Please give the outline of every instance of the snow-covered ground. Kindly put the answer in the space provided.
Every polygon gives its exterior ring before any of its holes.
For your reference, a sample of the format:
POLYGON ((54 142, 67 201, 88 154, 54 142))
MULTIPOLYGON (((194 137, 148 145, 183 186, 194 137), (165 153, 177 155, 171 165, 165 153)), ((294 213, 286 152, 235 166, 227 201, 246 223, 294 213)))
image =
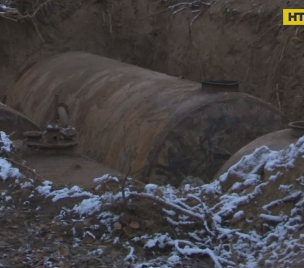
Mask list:
MULTIPOLYGON (((288 149, 280 151, 272 151, 265 146, 258 148, 250 155, 244 157, 217 181, 194 188, 189 183, 178 190, 170 185, 164 186, 149 184, 141 191, 133 189, 133 179, 128 179, 125 188, 125 197, 130 205, 144 201, 155 205, 155 214, 161 208, 160 216, 164 219, 175 235, 168 232, 146 232, 140 228, 140 219, 129 225, 139 234, 123 240, 117 232, 122 230, 125 223, 121 220, 124 214, 123 209, 116 213, 108 209, 118 204, 126 204, 120 187, 115 191, 104 191, 99 194, 75 186, 68 188, 56 189, 51 181, 46 181, 35 187, 32 179, 26 177, 5 158, 0 156, 0 178, 5 181, 15 177, 14 182, 24 187, 32 187, 31 193, 26 201, 30 202, 34 196, 44 197, 55 204, 68 199, 78 200, 72 207, 63 206, 57 218, 63 223, 72 216, 74 222, 83 221, 92 217, 97 221, 79 236, 74 226, 71 231, 75 237, 75 247, 79 240, 88 237, 94 241, 105 241, 122 246, 129 252, 124 258, 125 263, 137 268, 152 267, 175 267, 183 264, 183 260, 198 256, 206 256, 211 259, 215 267, 241 267, 245 268, 272 267, 292 267, 296 265, 304 265, 304 231, 303 210, 304 198, 303 192, 304 182, 304 136, 295 144, 291 144, 288 149), (144 260, 138 257, 137 247, 155 254, 144 260), (164 249, 169 250, 170 254, 161 254, 164 249), (101 234, 100 227, 104 230, 101 234)), ((110 182, 119 183, 119 179, 108 174, 95 179, 96 190, 100 190, 100 185, 110 182)), ((1 151, 8 153, 12 146, 8 136, 1 132, 1 151)), ((89 253, 94 256, 102 256, 105 251, 101 248, 89 253)), ((10 201, 10 196, 5 196, 5 200, 10 201)))
POLYGON ((1 2, 0 5, 0 13, 4 13, 8 11, 12 10, 11 3, 10 1, 6 1, 2 4, 1 2))

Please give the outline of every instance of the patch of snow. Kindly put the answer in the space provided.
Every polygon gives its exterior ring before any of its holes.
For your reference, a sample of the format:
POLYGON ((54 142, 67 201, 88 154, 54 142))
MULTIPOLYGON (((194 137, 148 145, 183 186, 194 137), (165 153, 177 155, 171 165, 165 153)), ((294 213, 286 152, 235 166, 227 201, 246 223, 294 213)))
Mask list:
MULTIPOLYGON (((2 4, 1 6, 0 4, 0 10, 6 11, 10 9, 11 8, 6 5, 2 4)), ((1 101, 0 103, 2 104, 1 101)))
POLYGON ((124 262, 130 262, 132 263, 136 261, 137 257, 135 255, 135 251, 134 247, 130 246, 128 246, 128 248, 130 251, 128 255, 124 258, 124 262))
POLYGON ((23 178, 24 176, 20 173, 19 169, 15 168, 13 168, 11 163, 6 160, 7 159, 0 158, 0 178, 1 178, 5 181, 9 178, 23 178))
POLYGON ((222 221, 222 220, 221 216, 217 215, 216 213, 213 217, 213 218, 215 222, 220 224, 222 221))
POLYGON ((165 199, 169 202, 173 202, 178 199, 177 198, 178 190, 174 188, 170 185, 166 185, 168 186, 163 186, 158 188, 161 189, 163 196, 164 200, 165 199))
POLYGON ((111 239, 111 238, 113 231, 113 224, 119 220, 119 216, 114 214, 111 212, 102 212, 97 218, 99 219, 101 224, 105 226, 107 228, 107 232, 104 233, 101 239, 104 240, 111 239))
POLYGON ((173 266, 178 265, 182 263, 181 260, 181 258, 177 255, 173 255, 169 257, 168 260, 168 264, 173 266))
MULTIPOLYGON (((206 184, 202 186, 201 187, 201 191, 203 195, 209 195, 218 196, 222 194, 222 190, 220 185, 218 181, 215 181, 209 184, 206 184)), ((224 176, 223 174, 222 176, 224 176)))
POLYGON ((169 216, 175 216, 176 214, 176 212, 172 210, 168 210, 164 208, 161 210, 164 212, 169 216))
POLYGON ((102 256, 104 254, 104 250, 101 248, 94 250, 89 252, 88 254, 94 256, 102 256))
POLYGON ((289 194, 293 192, 291 191, 294 191, 294 187, 295 189, 294 185, 290 184, 292 185, 280 185, 278 189, 280 191, 285 194, 289 194))
POLYGON ((163 234, 155 234, 155 237, 151 239, 150 238, 143 247, 147 249, 152 248, 157 246, 162 249, 165 248, 166 244, 172 240, 169 236, 167 232, 166 234, 162 235, 163 234))
POLYGON ((40 195, 44 196, 48 196, 50 193, 52 189, 52 182, 50 181, 44 181, 42 182, 43 186, 39 186, 35 189, 39 192, 40 195))
POLYGON ((145 187, 145 189, 146 193, 154 195, 159 187, 158 185, 154 184, 147 184, 145 187))
POLYGON ((264 214, 260 214, 260 218, 264 220, 264 221, 278 223, 284 220, 283 219, 281 216, 276 216, 264 214))
POLYGON ((53 265, 55 264, 51 263, 53 262, 48 259, 47 258, 44 262, 44 267, 49 268, 56 268, 58 267, 53 265))
POLYGON ((89 236, 95 240, 96 240, 95 234, 94 236, 90 231, 85 231, 83 235, 83 237, 89 236))
POLYGON ((79 204, 74 206, 74 207, 72 210, 79 214, 82 218, 83 215, 91 215, 96 212, 100 210, 102 205, 101 199, 99 196, 95 196, 91 198, 85 199, 79 204))
POLYGON ((245 215, 244 211, 241 210, 237 212, 233 215, 233 219, 236 221, 238 221, 245 217, 245 215))
POLYGON ((95 196, 91 193, 86 191, 84 191, 78 186, 74 186, 71 188, 65 188, 58 190, 56 190, 52 191, 52 183, 48 181, 44 181, 46 182, 43 182, 44 186, 38 186, 36 189, 40 194, 48 198, 49 197, 53 197, 51 201, 56 202, 62 199, 67 198, 87 197, 93 197, 95 196))
POLYGON ((120 239, 121 238, 117 237, 113 240, 113 244, 118 244, 120 240, 120 239))
POLYGON ((10 196, 5 196, 5 201, 8 202, 12 201, 12 197, 10 196))
POLYGON ((214 252, 208 248, 204 249, 199 248, 192 244, 191 242, 182 240, 175 240, 175 247, 178 252, 182 255, 186 256, 190 256, 194 254, 209 255, 209 256, 213 261, 215 265, 216 268, 221 268, 223 267, 220 263, 218 258, 214 252), (181 248, 179 244, 181 244, 179 243, 185 244, 184 248, 181 248))
POLYGON ((109 174, 106 174, 101 177, 93 179, 94 183, 103 183, 107 181, 113 181, 119 183, 119 179, 116 177, 109 174))
POLYGON ((6 133, 2 131, 0 131, 0 146, 1 144, 0 151, 1 154, 1 151, 4 151, 8 153, 11 152, 11 148, 13 147, 13 144, 8 135, 6 135, 6 133))
POLYGON ((27 181, 23 183, 20 183, 21 188, 30 188, 34 186, 32 182, 28 181, 27 181))

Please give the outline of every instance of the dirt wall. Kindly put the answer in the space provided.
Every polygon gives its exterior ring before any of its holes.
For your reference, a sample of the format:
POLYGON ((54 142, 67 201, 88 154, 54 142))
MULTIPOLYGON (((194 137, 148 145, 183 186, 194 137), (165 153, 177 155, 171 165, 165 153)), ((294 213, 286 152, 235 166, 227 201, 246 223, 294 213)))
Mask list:
POLYGON ((4 96, 6 91, 12 86, 22 71, 35 62, 56 53, 68 51, 85 51, 116 59, 176 76, 180 76, 197 81, 204 79, 232 79, 242 80, 241 90, 267 100, 284 111, 292 121, 302 119, 303 97, 302 61, 304 60, 304 29, 297 26, 282 26, 282 8, 300 8, 299 2, 273 1, 217 1, 210 7, 203 7, 201 14, 191 26, 192 20, 196 14, 187 9, 177 13, 167 8, 169 1, 152 0, 146 1, 135 0, 115 1, 65 1, 51 2, 37 13, 37 25, 30 20, 24 20, 18 23, 0 17, 0 97, 4 96))

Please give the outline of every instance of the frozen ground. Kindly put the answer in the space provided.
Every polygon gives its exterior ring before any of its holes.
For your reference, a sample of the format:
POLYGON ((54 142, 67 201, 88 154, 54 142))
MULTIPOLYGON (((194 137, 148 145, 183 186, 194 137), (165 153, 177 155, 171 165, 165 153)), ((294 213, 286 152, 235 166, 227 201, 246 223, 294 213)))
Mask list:
POLYGON ((304 246, 303 217, 304 194, 303 196, 304 178, 303 173, 304 137, 287 149, 278 152, 272 151, 265 147, 257 148, 253 154, 245 157, 235 165, 217 181, 194 188, 189 184, 177 189, 171 186, 144 185, 127 177, 124 186, 115 176, 101 174, 99 178, 95 179, 96 189, 90 191, 76 186, 58 189, 51 181, 37 179, 34 173, 22 167, 16 168, 12 145, 8 137, 1 131, 0 186, 0 213, 1 225, 0 236, 4 238, 0 245, 0 263, 4 267, 85 267, 125 267, 249 267, 303 267, 304 246))

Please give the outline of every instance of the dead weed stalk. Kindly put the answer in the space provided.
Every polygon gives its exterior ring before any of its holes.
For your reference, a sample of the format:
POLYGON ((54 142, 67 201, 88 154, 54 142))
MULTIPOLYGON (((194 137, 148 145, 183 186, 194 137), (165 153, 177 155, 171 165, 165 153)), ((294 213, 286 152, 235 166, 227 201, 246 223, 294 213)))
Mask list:
POLYGON ((30 8, 26 7, 24 12, 21 12, 21 8, 24 7, 24 1, 16 0, 12 2, 12 8, 8 8, 5 12, 0 12, 0 17, 16 22, 22 22, 26 20, 30 20, 32 22, 37 33, 42 42, 46 42, 45 41, 40 32, 38 26, 38 22, 36 18, 37 13, 44 7, 49 3, 53 1, 51 0, 47 0, 42 3, 38 5, 38 0, 37 2, 32 0, 31 1, 27 1, 25 2, 30 3, 33 8, 33 11, 30 11, 30 8))

